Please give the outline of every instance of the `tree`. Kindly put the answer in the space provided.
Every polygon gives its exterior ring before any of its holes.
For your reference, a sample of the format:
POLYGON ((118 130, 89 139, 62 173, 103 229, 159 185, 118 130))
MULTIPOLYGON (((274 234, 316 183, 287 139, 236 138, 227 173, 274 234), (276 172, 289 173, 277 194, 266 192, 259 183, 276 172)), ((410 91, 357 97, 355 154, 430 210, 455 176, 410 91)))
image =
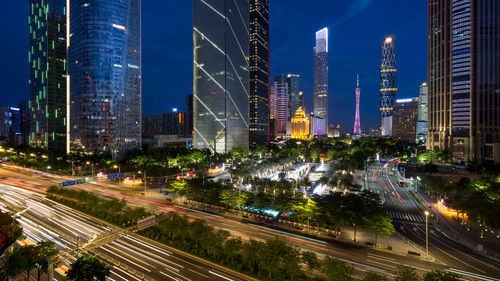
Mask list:
POLYGON ((398 271, 396 272, 395 281, 419 281, 420 279, 416 272, 414 268, 408 267, 402 265, 398 265, 398 271))
POLYGON ((35 249, 35 261, 37 269, 38 269, 37 274, 37 280, 40 280, 41 274, 47 272, 48 263, 47 259, 59 253, 59 250, 55 248, 55 243, 51 241, 44 241, 39 244, 35 249))
POLYGON ((459 280, 459 276, 456 274, 449 272, 442 272, 438 270, 434 270, 425 274, 423 280, 426 281, 457 281, 459 280))
POLYGON ((386 281, 387 279, 385 277, 377 275, 377 274, 371 271, 368 271, 364 276, 362 280, 363 281, 386 281))
POLYGON ((354 273, 354 267, 339 259, 330 256, 326 256, 322 263, 322 270, 327 276, 327 280, 332 281, 349 281, 353 280, 352 274, 354 273))
POLYGON ((72 281, 105 281, 110 274, 110 266, 102 261, 96 256, 81 256, 73 263, 67 273, 67 278, 72 281))
POLYGON ((301 257, 301 262, 307 265, 309 272, 313 272, 320 269, 321 267, 321 263, 316 254, 316 253, 308 251, 303 251, 301 257))

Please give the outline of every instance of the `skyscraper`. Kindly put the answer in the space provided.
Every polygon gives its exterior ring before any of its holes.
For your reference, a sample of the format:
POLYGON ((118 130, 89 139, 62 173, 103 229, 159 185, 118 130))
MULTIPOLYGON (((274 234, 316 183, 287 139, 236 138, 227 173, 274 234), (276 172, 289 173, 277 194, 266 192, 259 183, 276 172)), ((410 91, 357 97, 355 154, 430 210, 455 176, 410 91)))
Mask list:
POLYGON ((402 99, 396 100, 394 104, 393 117, 393 138, 410 142, 414 143, 415 141, 416 128, 417 116, 418 102, 418 98, 412 98, 410 99, 402 99))
POLYGON ((296 74, 288 74, 287 76, 288 92, 288 106, 289 110, 288 115, 288 120, 290 121, 292 117, 294 117, 295 114, 297 110, 301 105, 300 104, 300 75, 296 74))
POLYGON ((323 131, 326 132, 328 124, 328 29, 326 27, 316 32, 316 45, 314 49, 314 114, 318 117, 323 118, 325 122, 325 127, 323 131))
POLYGON ((382 136, 391 136, 393 123, 392 121, 393 107, 397 94, 397 84, 396 80, 397 74, 395 48, 395 36, 389 36, 384 38, 382 44, 381 66, 380 81, 380 128, 382 136))
POLYGON ((475 160, 479 161, 490 160, 500 163, 500 100, 498 96, 500 92, 500 17, 500 2, 496 0, 429 0, 428 5, 429 10, 428 29, 429 38, 428 45, 428 79, 429 91, 428 96, 429 110, 427 148, 451 151, 452 161, 463 163, 475 160))
POLYGON ((67 118, 67 84, 66 80, 67 68, 67 29, 66 0, 53 0, 49 1, 37 0, 30 0, 29 30, 30 34, 29 52, 30 78, 29 77, 30 97, 28 105, 30 120, 28 141, 30 145, 54 151, 67 151, 67 133, 66 126, 68 122, 67 118))
POLYGON ((288 104, 288 84, 285 75, 281 74, 277 74, 274 79, 273 90, 274 97, 273 99, 275 103, 274 108, 274 118, 276 121, 276 129, 278 137, 283 137, 286 135, 286 131, 288 118, 288 113, 289 109, 288 104))
POLYGON ((428 107, 428 87, 427 83, 422 83, 420 87, 417 114, 416 142, 420 144, 425 146, 427 139, 428 107))
POLYGON ((194 24, 193 29, 194 51, 194 133, 193 144, 195 148, 206 148, 223 153, 238 147, 249 147, 249 63, 247 59, 249 55, 249 0, 238 1, 224 0, 194 0, 194 24))
POLYGON ((69 69, 71 80, 71 111, 72 139, 76 148, 91 152, 111 152, 114 158, 121 158, 126 151, 141 148, 141 14, 141 0, 71 0, 71 43, 69 53, 69 69))
POLYGON ((356 99, 356 107, 355 120, 353 134, 355 135, 359 135, 361 134, 360 121, 359 107, 360 103, 360 97, 361 91, 359 85, 359 73, 357 76, 357 86, 355 91, 356 99))
POLYGON ((250 69, 250 126, 249 130, 250 147, 267 144, 269 131, 269 101, 271 81, 270 78, 270 44, 269 21, 269 0, 249 0, 249 11, 250 53, 250 57, 249 61, 250 69))

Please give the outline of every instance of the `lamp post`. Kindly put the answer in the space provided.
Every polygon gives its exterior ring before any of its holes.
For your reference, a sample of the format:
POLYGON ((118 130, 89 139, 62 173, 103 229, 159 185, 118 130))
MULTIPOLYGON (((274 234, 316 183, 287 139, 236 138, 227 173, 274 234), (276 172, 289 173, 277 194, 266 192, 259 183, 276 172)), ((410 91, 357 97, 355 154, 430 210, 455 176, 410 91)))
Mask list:
POLYGON ((429 245, 428 244, 428 221, 429 211, 426 210, 425 212, 426 222, 426 256, 427 260, 429 260, 429 256, 428 249, 429 245))
POLYGON ((90 163, 88 160, 86 163, 87 165, 91 164, 92 178, 94 178, 94 162, 90 163))

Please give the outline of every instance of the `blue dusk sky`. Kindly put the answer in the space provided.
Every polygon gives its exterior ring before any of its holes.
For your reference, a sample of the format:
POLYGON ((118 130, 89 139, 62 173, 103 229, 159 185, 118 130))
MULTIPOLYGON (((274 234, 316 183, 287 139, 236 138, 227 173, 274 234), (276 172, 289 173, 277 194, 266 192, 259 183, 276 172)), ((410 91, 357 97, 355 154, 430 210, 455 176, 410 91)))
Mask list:
MULTIPOLYGON (((361 125, 363 130, 378 127, 380 49, 382 40, 387 35, 396 35, 396 52, 398 68, 398 98, 417 97, 420 84, 426 81, 427 53, 427 1, 416 0, 270 0, 271 43, 271 63, 272 75, 280 73, 296 73, 301 75, 301 89, 304 93, 307 110, 312 112, 313 88, 313 50, 316 31, 324 27, 329 27, 329 123, 340 123, 344 131, 351 131, 354 123, 356 73, 360 73, 361 95, 361 125)), ((182 110, 185 105, 185 96, 192 93, 192 0, 143 0, 143 36, 143 114, 152 114, 167 111, 174 106, 182 110)), ((0 106, 16 106, 20 101, 28 100, 29 93, 28 80, 28 0, 3 0, 4 13, 0 19, 1 57, 0 80, 2 87, 0 106)))

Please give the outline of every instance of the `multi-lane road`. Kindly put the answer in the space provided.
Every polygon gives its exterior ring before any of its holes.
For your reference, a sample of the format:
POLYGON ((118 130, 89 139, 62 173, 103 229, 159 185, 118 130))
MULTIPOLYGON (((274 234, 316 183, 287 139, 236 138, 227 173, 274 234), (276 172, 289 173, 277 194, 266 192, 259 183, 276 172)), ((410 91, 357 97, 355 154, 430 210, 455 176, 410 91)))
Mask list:
MULTIPOLYGON (((427 272, 433 269, 457 269, 463 271, 464 280, 500 280, 498 272, 485 263, 482 268, 477 266, 480 270, 466 266, 451 259, 450 262, 438 263, 430 262, 411 256, 368 248, 354 249, 303 236, 276 230, 229 218, 190 209, 183 206, 178 206, 168 202, 146 198, 136 194, 132 194, 102 185, 90 184, 78 185, 78 188, 94 191, 104 196, 128 200, 130 204, 146 207, 151 210, 174 211, 186 214, 190 217, 203 219, 215 227, 228 230, 234 235, 240 236, 244 239, 266 240, 278 236, 301 249, 317 252, 320 256, 329 255, 343 259, 354 266, 358 277, 362 275, 367 271, 374 271, 391 279, 399 264, 411 266, 421 273, 427 272), (495 277, 483 279, 483 276, 495 277), (476 277, 466 277, 471 275, 476 277)), ((61 179, 50 175, 43 175, 17 171, 17 167, 7 169, 0 169, 0 183, 8 183, 21 186, 26 189, 31 189, 41 191, 48 186, 61 181, 61 179)), ((150 268, 129 257, 130 261, 149 269, 150 268)), ((137 250, 131 255, 137 258, 137 250)), ((139 258, 143 262, 147 262, 147 259, 139 258)), ((403 213, 404 208, 396 211, 403 213)), ((392 200, 389 195, 385 200, 392 200)), ((170 272, 162 271, 168 274, 170 272)), ((125 255, 117 255, 123 257, 125 255)))
MULTIPOLYGON (((367 176, 368 188, 373 191, 377 192, 380 196, 387 213, 392 217, 396 230, 409 239, 424 248, 426 244, 426 218, 424 209, 415 199, 410 193, 411 192, 408 188, 399 186, 400 179, 394 171, 394 166, 390 165, 375 164, 368 169, 367 176)), ((500 264, 474 252, 459 244, 437 230, 433 226, 428 217, 429 253, 452 268, 477 274, 482 276, 486 275, 496 278, 500 278, 500 264)))
MULTIPOLYGON (((121 237, 97 248, 92 251, 114 265, 109 280, 245 280, 247 279, 222 268, 216 267, 196 259, 189 257, 133 234, 124 233, 121 237)), ((5 211, 11 211, 26 210, 19 216, 18 220, 23 227, 27 240, 23 242, 37 244, 46 240, 54 241, 58 249, 62 252, 75 248, 77 244, 81 246, 94 241, 96 237, 103 236, 117 229, 113 227, 77 212, 65 206, 49 200, 34 192, 18 188, 2 185, 0 187, 0 210, 5 211)), ((77 258, 73 257, 64 257, 61 263, 55 268, 54 272, 56 280, 62 280, 68 267, 77 258)))

